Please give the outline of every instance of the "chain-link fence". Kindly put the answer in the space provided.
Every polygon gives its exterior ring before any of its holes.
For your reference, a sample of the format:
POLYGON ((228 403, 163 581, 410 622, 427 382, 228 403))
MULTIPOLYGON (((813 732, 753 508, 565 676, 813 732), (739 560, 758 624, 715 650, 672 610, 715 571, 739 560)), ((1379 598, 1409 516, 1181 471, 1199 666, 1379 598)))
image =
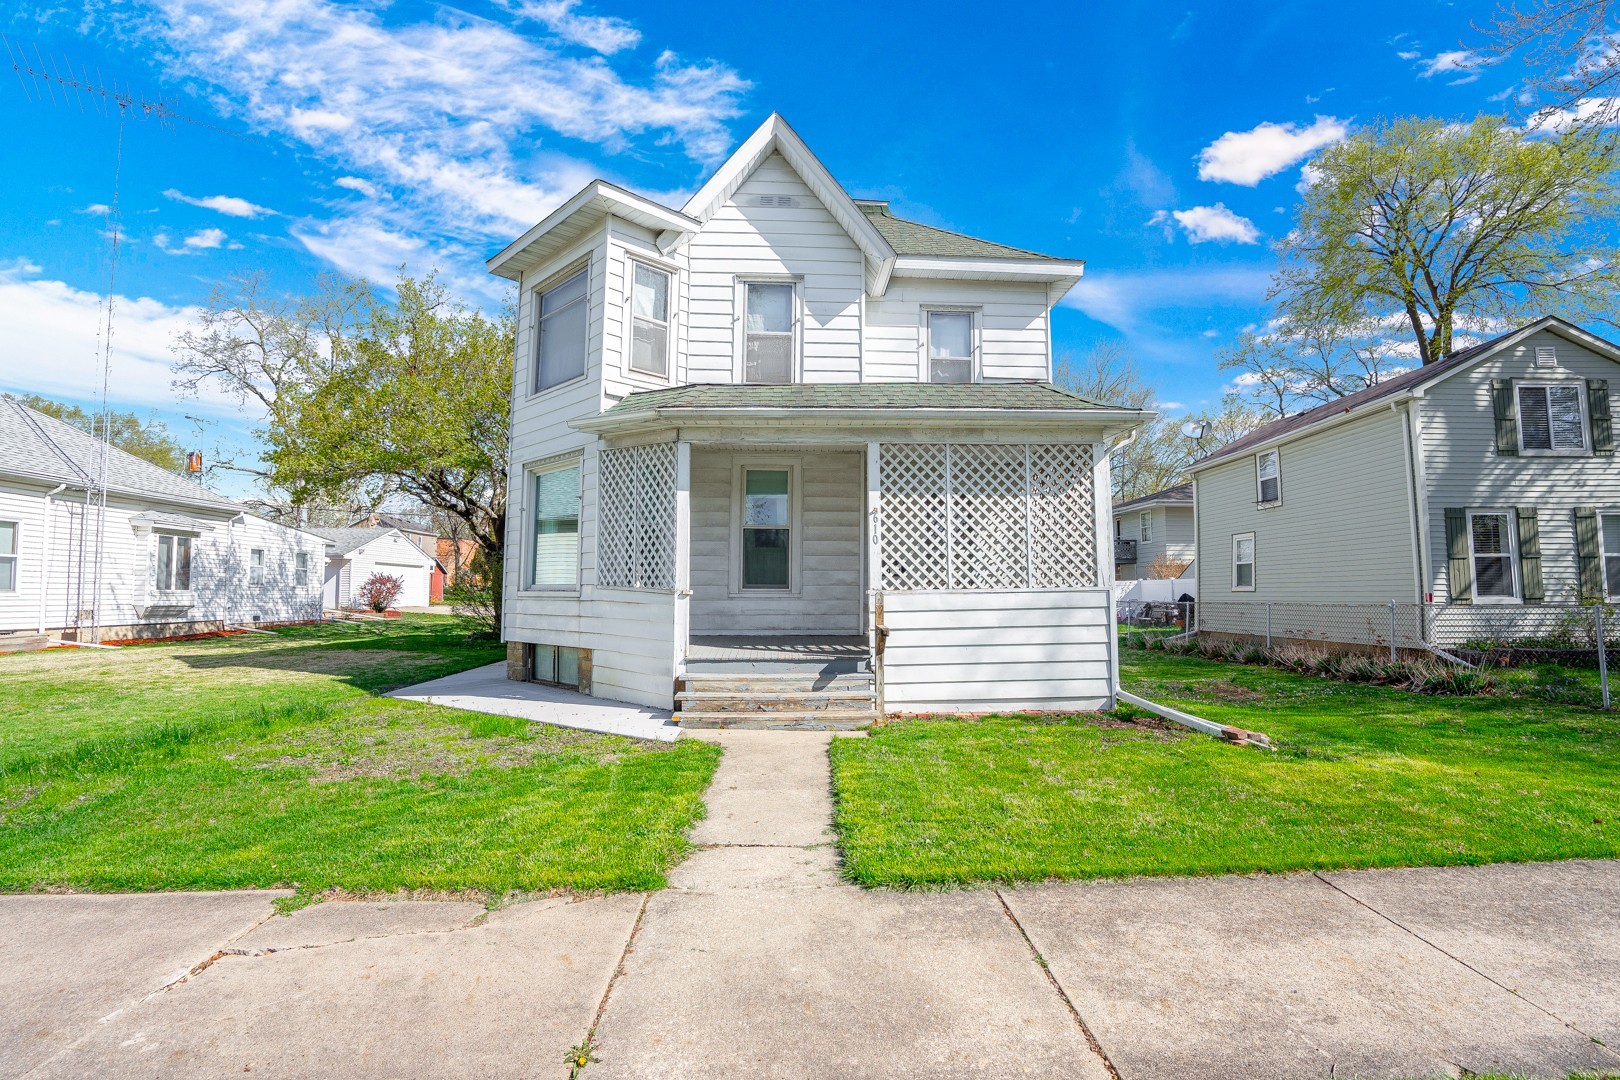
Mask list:
POLYGON ((1117 605, 1118 622, 1127 627, 1175 626, 1199 635, 1253 641, 1269 647, 1298 646, 1327 650, 1386 653, 1392 658, 1417 652, 1473 665, 1504 666, 1544 664, 1598 669, 1605 708, 1610 704, 1608 670, 1620 657, 1620 610, 1609 604, 1547 604, 1529 605, 1378 603, 1347 604, 1212 600, 1188 604, 1146 604, 1126 601, 1117 605))

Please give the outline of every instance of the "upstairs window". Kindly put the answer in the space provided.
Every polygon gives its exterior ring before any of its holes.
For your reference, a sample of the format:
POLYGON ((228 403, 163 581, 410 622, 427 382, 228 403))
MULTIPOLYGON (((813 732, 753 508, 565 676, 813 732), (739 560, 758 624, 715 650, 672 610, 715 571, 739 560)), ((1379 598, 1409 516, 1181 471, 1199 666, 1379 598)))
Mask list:
POLYGON ((956 384, 973 382, 972 315, 967 312, 929 312, 928 317, 928 378, 930 382, 956 384))
POLYGON ((308 586, 308 553, 300 552, 295 554, 294 573, 294 584, 298 587, 308 586))
POLYGON ((588 269, 582 269, 560 283, 537 294, 535 391, 543 390, 584 376, 588 343, 588 269))
POLYGON ((18 523, 14 521, 0 521, 0 592, 15 592, 18 588, 18 523))
POLYGON ((1141 511, 1139 515, 1139 538, 1143 543, 1152 541, 1152 513, 1149 509, 1148 511, 1141 511))
POLYGON ((1280 503, 1280 459, 1278 451, 1272 450, 1260 453, 1256 457, 1257 485, 1257 501, 1260 506, 1272 506, 1280 503))
POLYGON ((190 537, 160 534, 157 539, 157 566, 156 589, 161 592, 186 592, 190 590, 191 561, 192 557, 192 541, 190 537))
POLYGON ((1474 575, 1474 595, 1479 600, 1513 600, 1518 596, 1514 567, 1512 529, 1514 520, 1507 512, 1481 511, 1469 513, 1469 545, 1474 575))
POLYGON ((1585 383, 1564 381, 1560 382, 1534 384, 1520 383, 1516 387, 1521 452, 1578 453, 1586 449, 1586 424, 1584 401, 1587 390, 1585 383))
POLYGON ((744 342, 744 382, 758 384, 786 384, 792 382, 795 368, 795 286, 790 283, 747 283, 745 287, 744 342))
POLYGON ((532 473, 533 523, 533 565, 532 586, 541 589, 574 589, 578 587, 579 559, 580 470, 577 461, 532 473))
POLYGON ((262 586, 265 580, 264 553, 263 549, 250 549, 249 585, 262 586))
POLYGON ((667 271, 633 260, 633 278, 631 294, 632 338, 630 365, 632 370, 661 377, 668 377, 671 329, 670 310, 671 275, 667 271))

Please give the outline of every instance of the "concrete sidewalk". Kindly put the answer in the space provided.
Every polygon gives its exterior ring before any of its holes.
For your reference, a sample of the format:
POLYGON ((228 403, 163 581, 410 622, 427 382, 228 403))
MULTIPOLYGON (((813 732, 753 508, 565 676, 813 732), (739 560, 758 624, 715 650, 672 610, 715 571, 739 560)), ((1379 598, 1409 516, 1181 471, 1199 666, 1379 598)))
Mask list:
POLYGON ((1053 1076, 1144 1078, 1413 1077, 1498 1072, 1560 1078, 1571 1071, 1619 1074, 1620 1014, 1620 861, 1088 883, 934 893, 867 892, 844 883, 837 871, 824 732, 704 732, 727 750, 694 838, 702 847, 658 894, 522 903, 494 911, 456 902, 333 902, 274 917, 271 893, 0 897, 0 1077, 134 1076, 409 1077, 567 1077, 571 1050, 590 1040, 592 1077, 1053 1076))
POLYGON ((384 696, 518 718, 560 726, 652 740, 673 741, 680 733, 670 713, 536 683, 508 680, 504 661, 393 691, 384 696))

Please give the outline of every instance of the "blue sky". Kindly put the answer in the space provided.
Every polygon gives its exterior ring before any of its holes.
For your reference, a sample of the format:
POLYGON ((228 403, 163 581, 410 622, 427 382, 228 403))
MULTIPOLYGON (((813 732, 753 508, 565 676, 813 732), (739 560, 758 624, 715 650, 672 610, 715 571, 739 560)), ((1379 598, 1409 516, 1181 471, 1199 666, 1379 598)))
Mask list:
MULTIPOLYGON (((1087 277, 1064 302, 1053 324, 1058 351, 1081 351, 1100 338, 1124 339, 1171 411, 1217 400, 1224 383, 1213 353, 1262 316, 1273 241, 1289 224, 1304 159, 1316 148, 1381 115, 1465 116, 1510 108, 1519 70, 1480 63, 1478 32, 1495 4, 1366 3, 1349 12, 1322 4, 1231 5, 1026 4, 965 20, 934 4, 687 5, 519 0, 466 4, 169 0, 76 8, 26 6, 1 23, 15 51, 168 101, 201 123, 127 123, 119 183, 126 239, 117 271, 112 398, 117 406, 159 414, 190 441, 202 416, 205 448, 250 461, 255 414, 217 396, 182 401, 170 390, 169 343, 217 280, 258 269, 277 290, 297 291, 326 269, 387 279, 402 262, 418 273, 436 267, 469 301, 494 307, 505 284, 483 274, 482 259, 597 175, 677 205, 772 109, 783 113, 853 195, 890 198, 897 214, 1014 245, 1088 261, 1087 277)), ((99 386, 97 308, 108 287, 105 207, 112 202, 118 124, 86 101, 0 71, 9 136, 0 156, 0 387, 93 403, 99 386)), ((246 494, 247 477, 221 477, 223 491, 246 494)))

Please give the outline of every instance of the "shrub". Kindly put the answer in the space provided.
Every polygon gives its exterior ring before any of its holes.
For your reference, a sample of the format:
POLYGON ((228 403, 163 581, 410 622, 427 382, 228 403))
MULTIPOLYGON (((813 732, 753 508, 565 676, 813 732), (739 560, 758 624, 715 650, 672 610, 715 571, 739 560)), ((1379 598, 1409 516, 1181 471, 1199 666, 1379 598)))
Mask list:
POLYGON ((1259 645, 1250 645, 1242 650, 1240 659, 1244 664, 1263 665, 1267 663, 1269 658, 1266 649, 1259 645))
POLYGON ((1166 650, 1167 646, 1165 639, 1162 635, 1156 635, 1148 638, 1147 647, 1152 650, 1162 651, 1166 650))
POLYGON ((375 573, 359 587, 358 594, 363 604, 371 610, 380 613, 386 611, 403 591, 404 583, 402 578, 379 573, 375 573))

